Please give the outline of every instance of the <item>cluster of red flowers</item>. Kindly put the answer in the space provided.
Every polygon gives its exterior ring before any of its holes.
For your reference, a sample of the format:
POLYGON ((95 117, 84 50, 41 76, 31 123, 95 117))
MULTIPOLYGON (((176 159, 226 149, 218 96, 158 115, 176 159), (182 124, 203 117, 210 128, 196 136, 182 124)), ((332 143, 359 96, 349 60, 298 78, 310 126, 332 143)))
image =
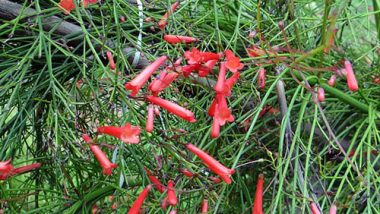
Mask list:
MULTIPOLYGON (((221 58, 224 59, 219 65, 219 72, 217 81, 214 87, 215 93, 215 98, 210 107, 209 111, 209 115, 213 117, 212 133, 211 137, 218 137, 220 128, 227 122, 235 121, 227 104, 227 97, 231 95, 232 88, 238 79, 240 75, 239 71, 244 67, 240 60, 232 51, 228 50, 223 53, 203 52, 194 47, 190 50, 185 52, 183 55, 186 60, 186 64, 181 66, 182 58, 177 59, 172 65, 164 66, 169 57, 165 56, 158 57, 156 60, 146 67, 130 81, 125 84, 125 89, 131 92, 129 97, 135 97, 158 69, 163 66, 163 68, 155 78, 148 84, 147 91, 148 94, 144 97, 148 104, 146 127, 147 132, 154 132, 154 117, 159 113, 158 106, 166 110, 170 113, 192 123, 197 121, 193 112, 171 101, 159 97, 159 95, 177 79, 180 75, 186 78, 197 73, 199 77, 206 77, 218 63, 221 58), (228 79, 227 71, 233 72, 228 79)), ((138 213, 144 201, 152 187, 161 193, 166 192, 167 196, 162 202, 162 207, 172 206, 176 206, 178 202, 174 181, 170 180, 167 182, 167 186, 163 185, 158 178, 149 169, 145 168, 148 177, 152 184, 147 186, 140 194, 130 209, 128 213, 138 213)), ((205 152, 198 148, 194 145, 189 143, 186 148, 200 158, 207 167, 221 178, 213 177, 208 178, 215 183, 221 182, 221 179, 229 185, 232 181, 230 177, 236 171, 226 167, 205 152)), ((107 135, 112 136, 128 144, 135 144, 139 143, 140 128, 127 123, 123 126, 101 126, 97 128, 96 135, 107 135)), ((83 138, 90 148, 103 170, 103 174, 110 175, 117 165, 109 160, 105 154, 89 135, 84 134, 83 138)), ((171 44, 187 44, 199 41, 195 38, 186 36, 169 35, 165 35, 164 40, 171 44)), ((172 5, 171 11, 167 12, 158 24, 161 29, 164 29, 169 15, 179 6, 179 2, 172 5)), ((111 52, 107 51, 107 56, 109 63, 110 69, 116 69, 116 65, 111 52)), ((194 176, 194 173, 187 169, 181 167, 180 171, 183 175, 190 178, 194 176)), ((206 214, 208 207, 208 203, 206 199, 202 204, 202 212, 206 214)))
POLYGON ((3 162, 0 161, 0 180, 6 180, 10 177, 27 172, 31 171, 40 167, 42 165, 39 163, 35 163, 28 165, 16 168, 15 169, 11 163, 11 159, 8 160, 3 162))

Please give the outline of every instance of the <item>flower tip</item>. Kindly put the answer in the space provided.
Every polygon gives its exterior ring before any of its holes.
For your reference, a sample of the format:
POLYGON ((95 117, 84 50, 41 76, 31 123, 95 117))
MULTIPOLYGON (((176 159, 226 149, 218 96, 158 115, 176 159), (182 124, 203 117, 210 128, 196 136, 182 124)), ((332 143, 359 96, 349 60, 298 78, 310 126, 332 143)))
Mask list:
POLYGON ((85 142, 88 143, 92 141, 89 135, 87 134, 83 134, 82 137, 85 142))
POLYGON ((153 186, 151 185, 153 184, 150 184, 146 186, 147 190, 151 190, 153 186))

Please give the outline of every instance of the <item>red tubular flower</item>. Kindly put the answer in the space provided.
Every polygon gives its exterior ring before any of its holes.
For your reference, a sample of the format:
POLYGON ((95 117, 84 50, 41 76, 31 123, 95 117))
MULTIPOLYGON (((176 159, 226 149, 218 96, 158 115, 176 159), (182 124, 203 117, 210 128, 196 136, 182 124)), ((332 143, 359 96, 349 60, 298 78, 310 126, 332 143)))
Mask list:
POLYGON ((214 116, 211 130, 211 137, 214 138, 218 138, 220 134, 220 126, 218 121, 214 116))
POLYGON ((156 115, 160 115, 160 113, 159 108, 155 106, 154 109, 155 116, 156 115))
MULTIPOLYGON (((204 65, 201 65, 198 70, 198 73, 199 77, 206 77, 209 73, 211 70, 210 68, 204 65)), ((208 60, 211 61, 216 61, 214 60, 208 60)))
POLYGON ((208 212, 208 200, 207 199, 203 199, 202 203, 201 212, 203 214, 207 214, 208 212))
POLYGON ((336 74, 332 75, 328 81, 328 85, 332 87, 335 86, 336 79, 336 75, 334 75, 336 74))
POLYGON ((167 203, 168 198, 166 197, 162 200, 161 204, 161 208, 165 210, 167 209, 168 201, 167 203))
POLYGON ((125 88, 132 91, 131 94, 131 96, 135 96, 143 85, 147 82, 151 75, 169 58, 166 56, 161 56, 154 62, 148 66, 139 74, 131 81, 126 84, 125 83, 125 88))
POLYGON ((325 100, 325 92, 323 88, 321 87, 319 87, 318 90, 318 98, 319 102, 324 102, 325 100))
POLYGON ((188 143, 187 145, 186 143, 186 148, 189 150, 202 160, 205 165, 208 166, 209 169, 220 176, 227 184, 230 184, 232 182, 229 176, 235 173, 235 170, 227 168, 208 154, 202 150, 198 148, 194 145, 190 143, 188 143))
POLYGON ((190 122, 194 122, 197 120, 194 118, 194 114, 190 111, 170 101, 162 99, 158 97, 154 96, 147 96, 147 100, 152 103, 161 107, 165 109, 171 113, 177 116, 190 122))
POLYGON ((192 51, 185 51, 184 55, 190 65, 194 64, 198 64, 206 62, 212 60, 219 60, 220 56, 220 55, 215 53, 209 52, 201 52, 196 48, 194 47, 190 50, 192 51))
POLYGON ((264 68, 260 68, 258 72, 258 76, 257 83, 260 90, 261 88, 261 90, 265 88, 266 84, 266 72, 264 68))
POLYGON ((317 206, 314 202, 311 202, 310 205, 310 207, 312 214, 321 214, 317 206))
POLYGON ((113 136, 121 140, 125 143, 137 144, 139 141, 140 127, 133 126, 129 123, 124 124, 126 125, 120 127, 112 126, 104 126, 98 127, 97 132, 100 134, 104 134, 108 135, 113 136))
POLYGON ((203 52, 201 53, 202 61, 200 62, 206 62, 212 60, 217 60, 218 62, 219 58, 220 60, 221 54, 214 53, 210 52, 203 52))
POLYGON ((148 91, 149 89, 152 93, 152 94, 156 96, 162 91, 166 88, 178 77, 178 73, 175 72, 167 73, 167 71, 165 70, 161 72, 158 78, 154 79, 148 87, 148 91))
POLYGON ((115 70, 116 66, 111 52, 109 51, 107 51, 106 54, 109 62, 109 66, 111 70, 115 70))
POLYGON ((148 108, 148 112, 146 124, 146 130, 147 132, 151 132, 153 131, 154 123, 154 109, 153 105, 149 105, 148 108))
POLYGON ((148 90, 152 91, 152 89, 153 87, 156 91, 159 87, 160 88, 161 83, 160 80, 161 79, 163 79, 167 74, 167 69, 163 69, 165 70, 162 70, 159 74, 148 86, 148 90))
POLYGON ((231 91, 234 84, 236 83, 240 76, 240 74, 241 73, 237 72, 235 73, 229 78, 225 80, 225 89, 224 93, 226 96, 230 96, 231 95, 231 91))
POLYGON ((112 169, 117 167, 117 164, 115 164, 109 161, 109 160, 105 154, 103 152, 97 145, 93 145, 92 143, 92 139, 86 134, 84 134, 83 137, 84 141, 89 145, 92 152, 94 153, 95 157, 103 169, 103 174, 110 175, 112 174, 112 169))
POLYGON ((147 197, 150 190, 152 186, 150 185, 149 185, 144 188, 144 189, 140 194, 133 204, 131 208, 129 209, 128 214, 138 214, 143 203, 146 198, 147 197))
POLYGON ((202 66, 199 64, 192 64, 188 65, 182 66, 181 70, 184 77, 188 77, 191 73, 192 72, 197 70, 202 66))
POLYGON ((329 211, 329 214, 336 214, 337 212, 337 208, 335 204, 332 204, 329 211))
POLYGON ((176 2, 173 4, 172 3, 171 9, 171 11, 170 9, 167 13, 166 12, 158 23, 159 28, 162 30, 167 24, 167 20, 169 15, 170 15, 176 10, 180 3, 178 1, 176 2))
POLYGON ((219 125, 222 126, 227 122, 225 121, 232 122, 234 121, 234 117, 231 113, 231 110, 228 108, 226 99, 224 95, 217 95, 217 106, 215 112, 214 119, 218 121, 219 125))
POLYGON ((158 178, 152 174, 152 172, 145 167, 144 168, 147 173, 149 179, 157 190, 161 193, 162 193, 166 190, 165 189, 164 185, 160 182, 158 178))
POLYGON ((185 51, 184 53, 184 57, 186 58, 189 65, 198 64, 202 62, 202 58, 201 53, 197 48, 194 47, 190 50, 192 51, 185 51))
POLYGON ((176 196, 174 188, 174 182, 171 180, 169 180, 167 186, 168 190, 167 191, 167 201, 170 205, 175 206, 178 202, 177 196, 176 196))
POLYGON ((24 166, 16 168, 15 167, 12 173, 12 175, 20 174, 22 173, 31 171, 40 167, 41 165, 41 163, 35 163, 31 164, 24 166))
POLYGON ((11 159, 8 160, 4 162, 0 162, 0 180, 5 180, 9 178, 10 177, 27 172, 28 172, 40 167, 42 165, 39 163, 35 163, 20 167, 16 168, 14 168, 12 164, 10 164, 11 159))
POLYGON ((191 37, 187 36, 171 35, 165 35, 164 38, 164 40, 170 44, 185 43, 190 43, 198 41, 198 39, 191 37))
POLYGON ((187 177, 191 177, 190 178, 194 176, 194 173, 187 169, 181 168, 178 170, 187 177))
POLYGON ((176 210, 172 210, 168 213, 171 214, 176 214, 178 212, 176 210))
POLYGON ((75 9, 75 5, 73 1, 74 0, 61 0, 59 4, 59 6, 62 10, 63 9, 64 14, 66 14, 66 15, 70 13, 71 11, 71 10, 75 9))
POLYGON ((83 0, 83 4, 86 8, 88 5, 89 4, 93 4, 97 3, 97 0, 83 0))
POLYGON ((359 87, 353 70, 352 67, 351 63, 347 60, 345 60, 344 63, 345 69, 347 73, 346 75, 347 83, 349 90, 353 91, 357 91, 359 87))
POLYGON ((2 162, 0 162, 0 174, 4 173, 8 173, 12 171, 13 169, 13 165, 10 163, 12 159, 9 159, 9 160, 2 162))
POLYGON ((174 68, 176 66, 180 66, 181 63, 183 59, 182 57, 178 58, 173 64, 174 68))
POLYGON ((264 176, 263 174, 260 174, 258 178, 255 195, 254 204, 252 211, 252 214, 261 214, 265 213, 263 211, 262 202, 263 194, 264 176))
POLYGON ((213 117, 215 114, 216 109, 217 105, 217 98, 214 98, 214 99, 209 108, 208 113, 209 116, 213 117))
POLYGON ((225 81, 226 71, 226 67, 225 63, 221 63, 220 66, 220 68, 218 78, 216 83, 214 87, 213 87, 216 93, 222 94, 224 92, 225 88, 225 81))
POLYGON ((211 70, 212 70, 215 65, 218 61, 219 60, 208 60, 204 65, 211 70))
POLYGON ((234 73, 238 72, 238 70, 241 70, 244 66, 244 64, 240 62, 240 58, 235 56, 233 52, 230 50, 226 50, 225 54, 226 54, 227 61, 226 62, 226 66, 230 71, 234 73))

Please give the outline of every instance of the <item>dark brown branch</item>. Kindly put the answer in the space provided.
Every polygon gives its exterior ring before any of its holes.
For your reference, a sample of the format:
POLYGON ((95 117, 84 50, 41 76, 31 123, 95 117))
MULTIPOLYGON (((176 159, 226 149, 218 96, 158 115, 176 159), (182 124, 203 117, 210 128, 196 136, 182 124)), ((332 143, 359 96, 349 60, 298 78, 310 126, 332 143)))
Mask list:
MULTIPOLYGON (((32 8, 25 8, 21 5, 7 0, 0 0, 0 19, 8 20, 10 21, 20 17, 20 22, 25 22, 29 19, 42 15, 32 8)), ((65 21, 57 16, 52 16, 48 17, 41 17, 41 20, 44 30, 49 31, 54 30, 53 33, 64 36, 75 35, 83 35, 81 27, 72 23, 65 21)), ((128 56, 128 60, 131 64, 134 59, 135 48, 130 47, 126 46, 128 47, 123 48, 123 54, 128 56)), ((140 56, 138 63, 134 66, 138 68, 144 67, 148 64, 148 60, 144 57, 140 56)), ((78 44, 83 41, 83 36, 78 36, 69 42, 73 43, 78 44)), ((106 44, 113 44, 113 41, 107 41, 106 44)), ((102 45, 99 45, 95 48, 99 49, 102 48, 102 45)))
MULTIPOLYGON (((21 5, 7 0, 0 0, 0 19, 11 20, 15 19, 21 15, 22 20, 33 17, 39 15, 36 10, 29 8, 25 8, 21 5)), ((82 32, 81 27, 79 26, 63 20, 56 16, 46 17, 42 18, 43 28, 48 31, 56 27, 54 33, 66 36, 74 33, 78 33, 82 32)))

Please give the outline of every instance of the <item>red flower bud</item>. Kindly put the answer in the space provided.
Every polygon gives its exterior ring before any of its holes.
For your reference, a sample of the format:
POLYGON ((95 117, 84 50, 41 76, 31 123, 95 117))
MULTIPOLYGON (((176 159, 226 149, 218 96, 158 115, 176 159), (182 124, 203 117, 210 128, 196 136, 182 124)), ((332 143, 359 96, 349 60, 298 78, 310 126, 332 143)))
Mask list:
POLYGON ((168 198, 166 197, 162 200, 161 207, 162 209, 166 210, 167 209, 168 201, 167 203, 168 198))
POLYGON ((140 194, 133 204, 129 211, 128 210, 128 214, 138 214, 143 203, 146 198, 147 197, 150 190, 152 186, 150 185, 149 185, 144 188, 144 189, 140 194))
POLYGON ((98 206, 95 204, 93 204, 92 209, 92 214, 96 214, 98 210, 98 206))
POLYGON ((162 193, 166 190, 165 189, 164 185, 160 182, 158 178, 152 174, 152 172, 145 167, 144 168, 147 173, 149 179, 157 190, 161 193, 162 193))
POLYGON ((174 182, 171 180, 169 180, 167 186, 168 190, 167 191, 167 201, 170 205, 175 206, 178 202, 177 196, 176 196, 174 188, 174 182))
POLYGON ((119 18, 121 23, 124 23, 126 21, 125 16, 120 16, 119 18))
POLYGON ((109 62, 109 66, 111 70, 115 70, 116 66, 111 52, 109 51, 107 51, 106 54, 109 62))
POLYGON ((337 212, 337 208, 335 204, 332 204, 329 211, 329 214, 336 214, 337 212))
POLYGON ((103 152, 97 145, 93 145, 92 139, 86 134, 84 134, 83 137, 84 141, 89 145, 92 152, 94 153, 95 157, 96 158, 103 169, 103 174, 110 175, 112 174, 112 169, 117 167, 117 164, 111 163, 107 157, 103 152))
POLYGON ((335 85, 336 79, 336 75, 334 75, 336 74, 332 75, 328 81, 328 85, 332 87, 336 86, 335 85))
POLYGON ((351 63, 347 60, 344 61, 344 62, 346 73, 347 71, 346 80, 347 78, 347 83, 349 90, 353 91, 357 91, 359 87, 353 70, 352 67, 351 63))
POLYGON ((147 96, 147 100, 152 103, 161 107, 165 109, 171 113, 177 115, 177 116, 190 122, 194 122, 197 120, 194 118, 194 114, 190 111, 170 101, 162 99, 158 97, 152 96, 147 96))
POLYGON ((131 81, 126 84, 125 83, 125 88, 132 91, 131 94, 131 96, 135 96, 142 87, 148 80, 153 73, 169 58, 166 56, 162 56, 157 59, 156 60, 156 61, 149 65, 139 74, 131 81))
POLYGON ((167 20, 169 15, 170 15, 176 10, 180 3, 181 2, 177 1, 173 4, 172 4, 171 8, 172 9, 167 12, 167 14, 166 12, 158 23, 158 25, 161 30, 167 25, 167 20))
POLYGON ((223 165, 208 154, 202 150, 190 143, 188 143, 185 147, 201 159, 206 166, 208 166, 209 169, 220 176, 227 184, 230 184, 232 182, 229 176, 235 173, 235 170, 227 168, 228 167, 223 166, 223 165))
POLYGON ((318 98, 319 102, 324 102, 325 100, 325 92, 323 88, 321 87, 319 87, 318 90, 318 98))
POLYGON ((195 42, 198 40, 195 38, 186 36, 172 35, 165 35, 164 38, 165 41, 171 44, 184 43, 190 43, 195 42))
POLYGON ((105 134, 116 137, 117 138, 121 140, 125 143, 128 143, 135 144, 139 143, 139 139, 140 129, 139 127, 133 126, 129 123, 124 124, 126 125, 120 127, 112 126, 104 126, 98 127, 97 132, 100 134, 105 134))
POLYGON ((264 175, 262 174, 260 174, 258 178, 255 195, 254 204, 252 211, 252 214, 261 214, 265 213, 263 211, 262 203, 263 199, 263 191, 264 179, 264 175))
POLYGON ((310 205, 310 207, 312 214, 321 214, 317 206, 314 202, 311 202, 310 205))
POLYGON ((202 203, 201 212, 203 214, 207 214, 208 212, 208 200, 207 199, 203 199, 202 203))
POLYGON ((148 132, 152 132, 154 127, 154 109, 153 105, 149 105, 148 108, 148 112, 146 124, 146 131, 148 132))
POLYGON ((190 178, 194 176, 194 173, 187 169, 181 168, 178 170, 187 177, 191 177, 190 178))

